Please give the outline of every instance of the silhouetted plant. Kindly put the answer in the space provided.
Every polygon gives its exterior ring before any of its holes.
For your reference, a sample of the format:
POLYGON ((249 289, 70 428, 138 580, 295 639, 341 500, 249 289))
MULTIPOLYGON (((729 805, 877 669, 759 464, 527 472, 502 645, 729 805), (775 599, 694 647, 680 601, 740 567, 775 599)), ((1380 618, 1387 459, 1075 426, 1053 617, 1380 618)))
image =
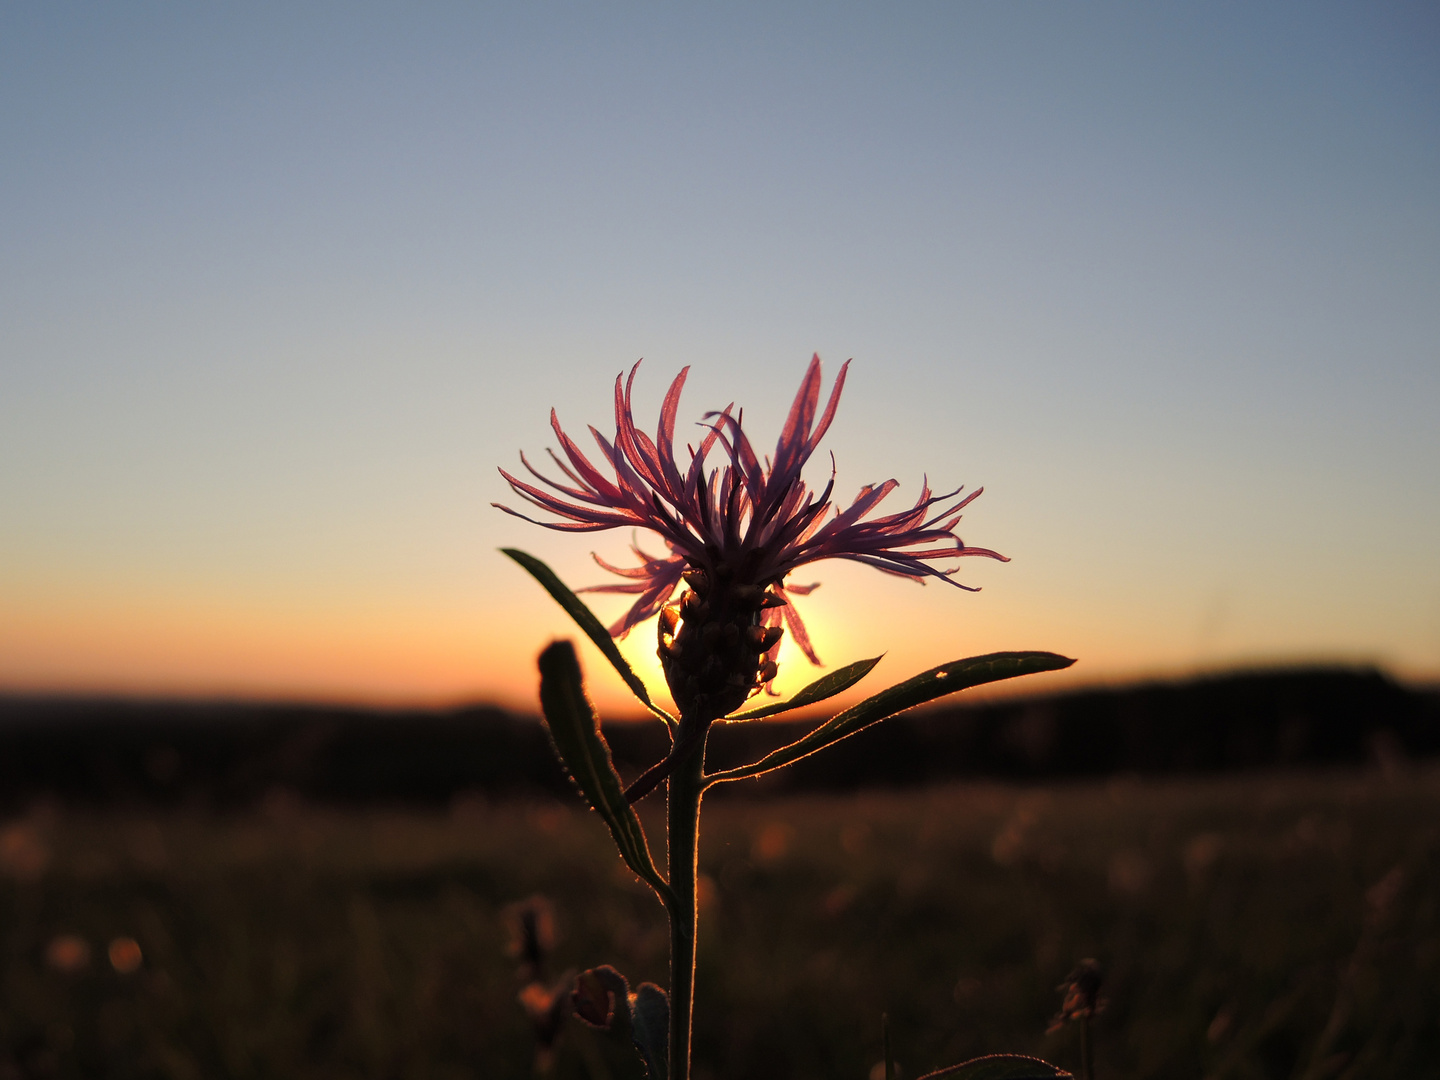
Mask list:
POLYGON ((1058 1031, 1067 1024, 1079 1024, 1082 1080, 1094 1080, 1094 1054, 1092 1020, 1104 1010, 1106 1003, 1100 992, 1103 982, 1103 968, 1094 958, 1081 961, 1065 980, 1057 988, 1063 995, 1061 1008, 1049 1027, 1050 1032, 1058 1031))
POLYGON ((569 991, 575 977, 572 969, 553 981, 548 979, 547 959, 554 946, 556 934, 553 906, 547 897, 536 895, 508 906, 502 914, 508 936, 505 953, 517 962, 517 972, 523 984, 517 996, 531 1024, 536 1046, 535 1073, 541 1076, 548 1075, 553 1064, 555 1043, 571 1010, 569 991))
MULTIPOLYGON (((633 548, 641 564, 626 569, 600 563, 627 581, 588 590, 636 595, 633 605, 609 630, 543 562, 514 548, 503 550, 537 579, 601 651, 643 705, 668 728, 671 750, 626 790, 614 766, 570 641, 554 641, 540 656, 542 708, 555 750, 587 800, 605 822, 626 865, 656 891, 670 922, 670 991, 643 983, 634 993, 616 969, 601 966, 579 976, 572 1002, 576 1015, 600 1027, 624 1020, 653 1080, 689 1080, 697 920, 696 879, 700 807, 706 789, 780 769, 899 712, 979 684, 1068 667, 1074 660, 1046 652, 999 652, 939 665, 843 710, 796 741, 746 765, 706 772, 704 747, 715 721, 745 722, 820 703, 854 686, 878 664, 880 657, 847 664, 807 686, 789 700, 738 711, 756 692, 771 692, 785 631, 813 663, 820 663, 790 597, 812 591, 784 580, 800 566, 826 558, 850 559, 917 582, 931 577, 965 589, 935 563, 975 556, 1004 560, 997 552, 965 545, 955 533, 963 508, 981 493, 934 495, 926 483, 912 508, 885 517, 868 516, 898 484, 865 485, 850 505, 828 517, 835 475, 817 496, 802 482, 801 471, 833 420, 848 366, 843 367, 820 414, 820 359, 811 360, 771 459, 756 455, 732 406, 705 415, 704 433, 683 471, 674 454, 674 422, 688 367, 672 382, 653 441, 635 426, 630 391, 639 364, 615 383, 615 440, 590 430, 614 478, 592 464, 550 415, 565 457, 550 455, 566 479, 554 481, 521 461, 543 488, 500 470, 518 496, 564 520, 534 522, 560 531, 596 531, 629 525, 657 532, 669 551, 660 557, 633 548), (658 653, 678 717, 657 705, 612 640, 658 614, 658 653), (668 874, 658 872, 633 804, 666 782, 668 874), (711 469, 706 460, 718 444, 724 464, 711 469)), ((988 1057, 930 1074, 962 1080, 1021 1080, 1067 1075, 1036 1058, 988 1057)))

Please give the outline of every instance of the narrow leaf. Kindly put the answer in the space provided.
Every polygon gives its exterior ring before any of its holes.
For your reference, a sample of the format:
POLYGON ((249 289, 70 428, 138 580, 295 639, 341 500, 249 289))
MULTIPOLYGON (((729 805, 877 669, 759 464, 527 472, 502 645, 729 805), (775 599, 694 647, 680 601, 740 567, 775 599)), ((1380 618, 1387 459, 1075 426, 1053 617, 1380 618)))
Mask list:
POLYGON ((865 677, 878 663, 882 656, 852 663, 836 670, 809 684, 788 700, 723 718, 725 722, 735 722, 755 720, 817 703, 845 691, 865 677))
POLYGON ((990 1055, 926 1074, 918 1080, 1073 1080, 1072 1074, 1040 1059, 1021 1055, 990 1055))
POLYGON ((1064 669, 1074 664, 1073 659, 1046 652, 1005 652, 970 658, 939 666, 889 688, 842 712, 790 745, 781 748, 752 764, 712 774, 710 782, 728 781, 757 776, 792 763, 890 716, 930 701, 974 686, 1027 674, 1064 669))
POLYGON ((560 759, 590 804, 607 824, 622 857, 631 870, 654 887, 669 908, 675 904, 675 896, 654 866, 640 821, 624 797, 622 782, 613 765, 610 750, 601 733, 598 718, 584 692, 581 673, 572 644, 567 640, 554 642, 540 655, 541 702, 551 740, 560 759))
POLYGON ((672 726, 677 723, 675 718, 652 702, 645 685, 619 651, 607 629, 577 595, 565 585, 544 562, 518 549, 502 548, 502 552, 527 570, 565 610, 612 665, 640 701, 654 714, 672 726))

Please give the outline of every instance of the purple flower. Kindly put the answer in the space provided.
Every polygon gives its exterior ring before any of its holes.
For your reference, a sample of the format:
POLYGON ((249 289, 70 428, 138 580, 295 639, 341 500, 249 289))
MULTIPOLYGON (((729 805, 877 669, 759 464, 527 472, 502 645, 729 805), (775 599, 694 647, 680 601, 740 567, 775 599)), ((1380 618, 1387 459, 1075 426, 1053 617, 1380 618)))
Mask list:
POLYGON ((974 555, 1008 561, 993 550, 966 546, 955 533, 963 508, 983 491, 935 495, 925 482, 913 507, 887 516, 868 517, 898 484, 894 479, 863 487, 848 507, 831 513, 835 466, 823 491, 814 493, 800 475, 833 420, 849 365, 843 366, 820 414, 821 366, 817 355, 809 364, 771 459, 757 456, 732 405, 705 415, 698 447, 689 445, 683 469, 673 449, 676 414, 688 366, 670 384, 653 440, 635 425, 630 392, 639 364, 615 381, 615 432, 614 442, 590 428, 610 475, 595 466, 564 432, 553 409, 550 421, 565 457, 549 452, 564 481, 539 473, 522 454, 522 464, 541 486, 499 470, 518 496, 563 520, 539 521, 497 503, 498 508, 551 529, 584 532, 629 526, 652 530, 664 541, 667 553, 655 556, 632 544, 640 565, 622 567, 595 560, 627 581, 584 590, 636 595, 635 602, 610 630, 617 638, 651 616, 660 613, 660 655, 677 704, 722 716, 774 677, 781 622, 810 661, 820 663, 789 597, 815 588, 784 582, 799 566, 829 558, 850 559, 917 582, 932 577, 966 589, 936 564, 974 555), (689 587, 678 605, 669 602, 683 579, 689 587))

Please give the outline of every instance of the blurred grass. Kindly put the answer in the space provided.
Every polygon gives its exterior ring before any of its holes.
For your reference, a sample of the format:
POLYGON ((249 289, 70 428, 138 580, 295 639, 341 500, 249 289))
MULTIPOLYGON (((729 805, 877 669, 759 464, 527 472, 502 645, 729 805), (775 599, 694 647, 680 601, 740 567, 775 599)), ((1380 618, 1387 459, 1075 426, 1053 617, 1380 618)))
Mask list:
MULTIPOLYGON (((968 785, 898 793, 760 800, 710 798, 705 808, 696 1080, 866 1078, 880 1055, 880 1012, 889 1012, 897 1057, 908 1076, 985 1052, 1029 1051, 1075 1067, 1076 1032, 1045 1033, 1060 1000, 1054 988, 1081 957, 1106 965, 1108 1008, 1096 1023, 1100 1077, 1395 1077, 1433 1075, 1440 1038, 1440 771, 1391 774, 1276 775, 1018 788, 968 785)), ((44 805, 0 828, 0 1077, 531 1077, 535 1052, 501 915, 506 904, 539 892, 553 900, 561 934, 550 972, 611 962, 632 978, 666 982, 662 909, 614 856, 602 824, 570 805, 457 803, 448 815, 387 808, 347 812, 305 806, 278 793, 247 815, 74 811, 44 805), (130 936, 145 957, 138 971, 122 975, 106 957, 108 942, 130 936)), ((572 1021, 558 1044, 553 1076, 621 1079, 638 1075, 625 1047, 572 1021)), ((645 804, 653 843, 659 799, 645 804)))

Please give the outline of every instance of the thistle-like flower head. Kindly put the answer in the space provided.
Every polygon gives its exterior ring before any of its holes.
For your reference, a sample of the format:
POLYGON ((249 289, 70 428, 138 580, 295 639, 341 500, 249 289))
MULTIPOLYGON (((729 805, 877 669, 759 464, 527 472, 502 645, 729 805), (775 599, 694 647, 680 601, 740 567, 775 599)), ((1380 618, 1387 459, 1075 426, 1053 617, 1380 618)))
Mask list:
POLYGON ((1064 995, 1060 1011, 1053 1019, 1047 1031, 1052 1032, 1057 1031, 1067 1023, 1090 1020, 1105 1010, 1108 1001, 1100 994, 1105 975, 1101 966, 1095 959, 1084 959, 1056 989, 1064 995))
POLYGON ((966 546, 955 533, 963 508, 982 492, 933 494, 927 480, 912 508, 886 516, 869 516, 897 485, 895 480, 864 486, 846 509, 832 508, 835 468, 822 492, 811 491, 800 475, 833 420, 849 364, 843 366, 820 413, 821 365, 817 355, 810 362, 772 456, 763 460, 756 454, 733 405, 705 415, 698 445, 688 446, 683 468, 674 450, 676 416, 688 366, 674 379, 664 400, 654 440, 635 424, 630 395, 639 363, 614 383, 614 441, 590 427, 610 476, 591 462, 562 428, 553 409, 550 421, 564 456, 549 451, 564 480, 544 476, 521 454, 522 465, 541 486, 499 470, 519 497, 562 520, 539 521, 495 503, 499 509, 552 529, 585 532, 629 526, 657 532, 668 552, 653 556, 632 543, 639 566, 617 567, 595 556, 602 567, 627 580, 587 590, 636 595, 633 605, 610 629, 617 638, 652 615, 660 614, 659 651, 669 687, 683 713, 699 715, 700 723, 725 715, 774 678, 782 625, 812 663, 820 663, 789 596, 811 592, 813 585, 786 584, 786 577, 802 565, 828 558, 850 559, 917 582, 932 577, 966 589, 936 564, 971 555, 1005 560, 993 550, 966 546), (688 586, 677 603, 671 601, 682 581, 688 586))

